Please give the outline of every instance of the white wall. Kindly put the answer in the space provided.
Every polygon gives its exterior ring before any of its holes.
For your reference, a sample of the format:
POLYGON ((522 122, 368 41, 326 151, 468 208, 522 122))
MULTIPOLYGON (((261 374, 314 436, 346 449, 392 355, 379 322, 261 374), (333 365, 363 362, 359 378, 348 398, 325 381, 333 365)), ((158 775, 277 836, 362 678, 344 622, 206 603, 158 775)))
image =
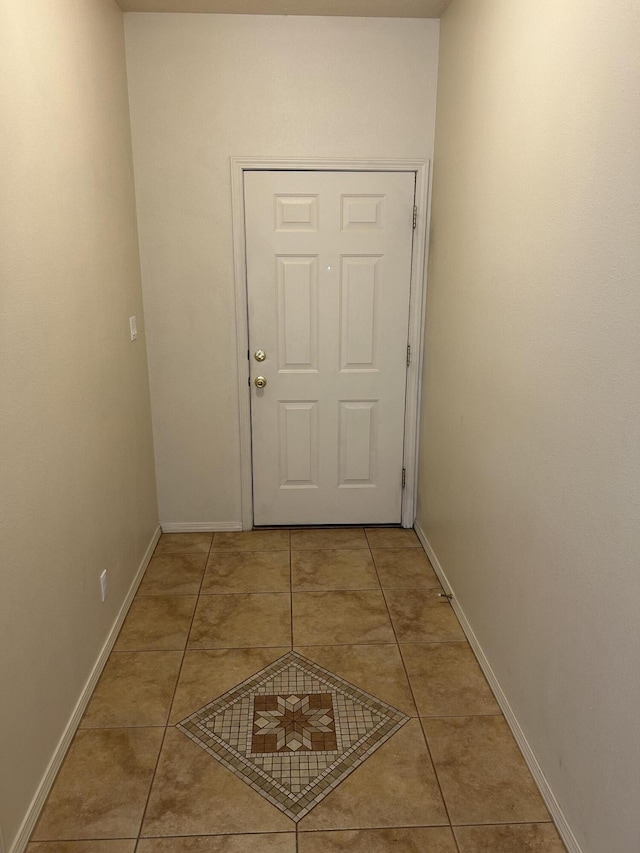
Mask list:
POLYGON ((148 385, 140 283, 125 66, 123 15, 112 0, 3 0, 0 13, 0 197, 3 203, 0 224, 0 821, 9 850, 139 566, 157 524, 148 385), (135 345, 128 341, 128 316, 137 314, 141 333, 135 345), (109 569, 109 598, 100 604, 99 572, 109 569))
POLYGON ((454 0, 442 19, 421 465, 419 519, 585 853, 631 853, 640 849, 640 676, 640 377, 640 4, 636 0, 605 6, 595 0, 454 0))
POLYGON ((127 14, 125 20, 137 198, 161 522, 166 523, 224 523, 241 521, 239 466, 238 413, 229 158, 233 156, 318 157, 431 157, 433 137, 439 21, 394 19, 127 14))

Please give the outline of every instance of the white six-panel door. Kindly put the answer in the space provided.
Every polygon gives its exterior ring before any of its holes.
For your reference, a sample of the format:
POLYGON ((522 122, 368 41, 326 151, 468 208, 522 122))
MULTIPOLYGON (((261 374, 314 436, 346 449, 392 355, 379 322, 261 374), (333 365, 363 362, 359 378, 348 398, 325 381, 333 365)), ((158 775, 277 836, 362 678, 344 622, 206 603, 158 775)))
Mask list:
POLYGON ((245 176, 245 223, 250 357, 252 454, 255 525, 398 523, 401 518, 403 446, 415 172, 246 171, 245 176), (264 388, 255 387, 258 376, 267 380, 264 388), (254 355, 262 349, 267 358, 259 362, 254 355))

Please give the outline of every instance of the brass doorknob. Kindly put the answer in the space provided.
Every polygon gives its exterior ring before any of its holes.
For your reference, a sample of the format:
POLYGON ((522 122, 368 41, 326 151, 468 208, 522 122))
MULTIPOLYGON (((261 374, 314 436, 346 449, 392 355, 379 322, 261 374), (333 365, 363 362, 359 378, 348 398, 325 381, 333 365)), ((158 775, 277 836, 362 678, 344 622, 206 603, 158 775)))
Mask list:
POLYGON ((255 360, 259 362, 263 362, 266 358, 266 354, 263 350, 259 349, 254 353, 254 356, 255 360))
POLYGON ((267 381, 265 377, 261 376, 257 376, 254 381, 255 386, 260 389, 264 388, 267 384, 267 381))

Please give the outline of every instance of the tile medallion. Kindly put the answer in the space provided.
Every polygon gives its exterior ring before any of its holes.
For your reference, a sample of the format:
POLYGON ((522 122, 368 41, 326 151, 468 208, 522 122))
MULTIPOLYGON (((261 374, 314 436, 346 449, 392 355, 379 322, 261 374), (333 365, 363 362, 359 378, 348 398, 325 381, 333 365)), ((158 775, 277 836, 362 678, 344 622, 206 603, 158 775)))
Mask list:
POLYGON ((408 717, 386 703, 363 691, 295 652, 288 653, 183 720, 177 728, 294 821, 302 818, 407 722, 408 717))

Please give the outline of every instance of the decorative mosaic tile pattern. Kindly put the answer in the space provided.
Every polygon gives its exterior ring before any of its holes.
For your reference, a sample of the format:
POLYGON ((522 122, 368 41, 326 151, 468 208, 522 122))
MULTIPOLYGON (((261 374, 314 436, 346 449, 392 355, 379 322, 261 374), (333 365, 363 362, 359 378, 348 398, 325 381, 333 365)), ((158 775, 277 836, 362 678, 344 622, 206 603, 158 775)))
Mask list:
POLYGON ((280 696, 255 696, 251 753, 295 752, 299 750, 322 751, 332 751, 337 749, 333 705, 331 693, 319 694, 280 696))
POLYGON ((182 721, 177 727, 197 744, 295 821, 303 817, 406 722, 406 716, 380 700, 354 686, 295 652, 290 652, 182 721))

